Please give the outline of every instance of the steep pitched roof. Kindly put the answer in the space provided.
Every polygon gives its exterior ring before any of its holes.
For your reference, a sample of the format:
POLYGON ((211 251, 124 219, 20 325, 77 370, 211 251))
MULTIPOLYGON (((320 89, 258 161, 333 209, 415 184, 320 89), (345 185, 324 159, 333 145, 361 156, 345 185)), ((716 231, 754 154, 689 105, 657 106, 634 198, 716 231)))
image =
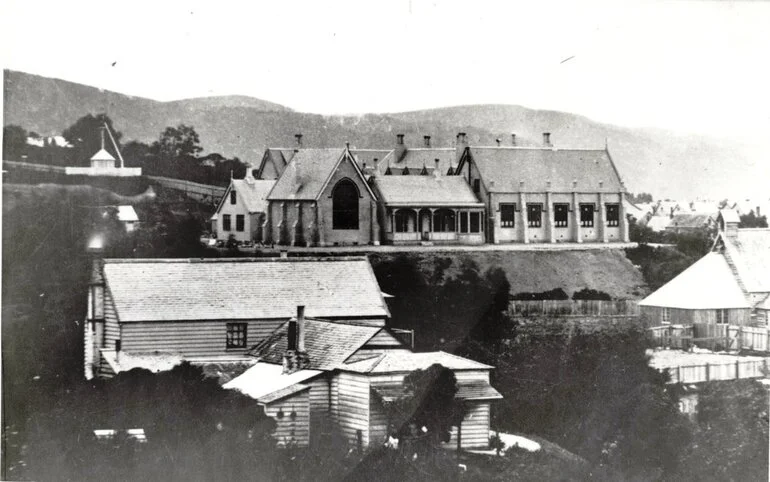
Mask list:
MULTIPOLYGON (((369 190, 360 168, 348 153, 346 149, 333 148, 331 149, 300 149, 293 158, 279 178, 268 196, 268 200, 316 200, 321 194, 339 164, 349 160, 364 183, 369 190)), ((373 198, 373 193, 369 191, 373 198)))
POLYGON ((749 303, 725 258, 718 253, 712 251, 660 288, 639 303, 642 306, 649 306, 688 309, 709 309, 750 308, 749 303))
POLYGON ((369 262, 365 257, 336 257, 332 258, 287 258, 185 259, 108 259, 104 261, 104 277, 113 299, 118 318, 121 322, 230 319, 287 319, 296 314, 296 305, 305 305, 308 316, 332 318, 355 317, 381 318, 390 316, 369 262))
POLYGON ((549 189, 547 182, 551 183, 550 190, 561 192, 614 192, 625 191, 619 175, 607 150, 541 148, 521 147, 469 147, 468 153, 481 172, 482 179, 488 191, 493 192, 544 192, 549 189))
POLYGON ((482 205, 465 180, 460 176, 438 176, 430 175, 390 176, 379 176, 374 178, 374 184, 386 205, 414 205, 437 206, 455 206, 482 205))
POLYGON ((710 223, 714 221, 714 217, 709 214, 701 214, 685 213, 683 214, 675 214, 668 225, 667 224, 666 229, 685 228, 701 228, 709 226, 710 223))
POLYGON ((401 351, 387 351, 375 357, 340 366, 340 370, 362 373, 395 373, 410 372, 417 369, 425 369, 434 364, 439 364, 452 370, 489 370, 494 367, 441 351, 417 353, 413 352, 405 353, 401 351))
POLYGON ((266 163, 271 163, 274 167, 279 176, 293 157, 295 153, 295 149, 285 148, 268 148, 263 155, 262 160, 258 169, 258 177, 262 179, 266 163))
POLYGON ((761 292, 770 292, 770 228, 755 228, 753 229, 738 229, 736 235, 733 237, 720 234, 715 246, 719 245, 719 239, 724 243, 725 249, 732 260, 738 275, 748 292, 752 293, 761 292))
POLYGON ((364 162, 368 168, 373 168, 380 164, 382 160, 386 158, 393 150, 369 149, 349 149, 359 167, 363 169, 364 162), (377 160, 375 164, 375 159, 377 160))
POLYGON ((102 148, 96 153, 92 156, 90 160, 103 161, 115 161, 115 158, 106 150, 102 148))
POLYGON ((412 174, 419 173, 424 166, 430 175, 436 167, 435 159, 439 159, 439 169, 442 174, 446 173, 450 166, 457 167, 455 148, 408 148, 403 153, 401 158, 396 158, 397 152, 394 150, 378 164, 380 173, 384 174, 386 168, 389 166, 394 175, 399 174, 407 166, 412 174))
POLYGON ((262 403, 270 403, 310 388, 304 382, 324 372, 310 369, 300 370, 290 374, 283 374, 283 366, 267 363, 257 363, 236 378, 223 385, 224 389, 234 389, 262 403))
POLYGON ((229 202, 228 199, 230 190, 235 189, 238 195, 243 201, 249 213, 267 212, 267 196, 275 184, 276 180, 264 180, 249 178, 244 179, 232 179, 230 185, 221 199, 214 216, 216 216, 225 202, 229 202))
MULTIPOLYGON (((338 322, 305 318, 305 350, 309 357, 310 363, 308 368, 316 370, 333 370, 340 365, 360 348, 383 328, 378 326, 338 322)), ((283 357, 287 350, 288 322, 277 329, 267 338, 263 340, 249 351, 250 355, 258 357, 263 361, 268 363, 281 364, 283 357)))

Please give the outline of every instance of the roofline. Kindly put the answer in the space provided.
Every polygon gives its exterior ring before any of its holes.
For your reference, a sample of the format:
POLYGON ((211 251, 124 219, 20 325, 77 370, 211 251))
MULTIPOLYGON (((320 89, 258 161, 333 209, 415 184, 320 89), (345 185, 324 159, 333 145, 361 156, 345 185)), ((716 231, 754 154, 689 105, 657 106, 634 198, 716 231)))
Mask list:
POLYGON ((605 188, 599 188, 592 190, 556 190, 552 188, 549 190, 500 190, 496 188, 490 189, 486 189, 487 193, 500 194, 508 193, 541 194, 545 193, 558 194, 570 194, 574 193, 579 194, 595 194, 599 193, 608 194, 620 194, 618 193, 626 194, 627 192, 622 186, 620 190, 608 190, 605 188))
POLYGON ((623 191, 623 192, 627 192, 624 182, 609 151, 609 148, 606 144, 604 150, 616 175, 619 182, 623 191))
POLYGON ((541 146, 488 146, 468 145, 467 147, 474 149, 519 150, 536 150, 559 151, 581 151, 585 152, 592 151, 599 152, 603 151, 607 152, 605 148, 561 148, 553 146, 549 147, 541 146))
POLYGON ((344 159, 349 159, 361 181, 362 181, 370 195, 375 202, 379 199, 372 190, 363 172, 351 154, 349 147, 345 147, 340 157, 333 167, 324 183, 313 200, 318 201, 329 184, 332 178, 337 171, 344 159))
POLYGON ((406 208, 416 206, 420 207, 425 208, 433 206, 448 207, 456 207, 460 208, 465 207, 485 207, 485 204, 480 202, 472 203, 444 203, 436 202, 432 203, 426 202, 419 202, 401 203, 403 202, 393 203, 386 201, 388 200, 383 200, 384 204, 389 207, 393 207, 406 208))
POLYGON ((251 263, 276 262, 325 261, 323 262, 338 261, 366 261, 371 266, 366 255, 355 256, 349 255, 344 256, 324 256, 292 257, 283 258, 281 257, 245 258, 107 258, 103 259, 103 263, 120 264, 153 264, 176 263, 181 264, 185 263, 189 264, 206 263, 251 263))

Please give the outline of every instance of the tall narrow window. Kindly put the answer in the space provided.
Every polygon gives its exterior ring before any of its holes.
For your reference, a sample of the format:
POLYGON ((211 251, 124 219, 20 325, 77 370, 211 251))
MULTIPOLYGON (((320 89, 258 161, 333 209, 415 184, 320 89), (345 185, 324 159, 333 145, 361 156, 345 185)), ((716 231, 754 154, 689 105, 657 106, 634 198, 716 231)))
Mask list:
POLYGON ((554 210, 554 226, 560 228, 564 228, 568 227, 569 211, 569 204, 563 203, 556 203, 553 208, 554 210))
POLYGON ((247 323, 227 323, 226 328, 226 348, 246 348, 247 344, 247 323))
POLYGON ((726 309, 717 309, 716 312, 716 323, 719 324, 728 324, 729 322, 728 310, 726 309))
POLYGON ((234 205, 235 204, 236 204, 237 195, 235 190, 234 189, 230 191, 230 204, 234 205))
POLYGON ((467 233, 468 231, 468 214, 470 214, 466 211, 464 211, 460 213, 460 232, 463 233, 467 233))
POLYGON ((474 179, 473 182, 473 189, 474 193, 480 193, 480 179, 474 179))
POLYGON ((580 204, 580 222, 581 227, 594 227, 594 214, 595 208, 594 204, 580 204))
POLYGON ((245 221, 245 217, 246 216, 238 214, 240 215, 236 215, 236 231, 241 232, 245 231, 244 230, 245 221))
POLYGON ((337 183, 333 190, 332 197, 332 215, 333 213, 332 225, 333 229, 344 230, 359 229, 359 196, 357 186, 349 179, 343 179, 337 183))
POLYGON ((661 320, 662 324, 669 324, 670 322, 670 309, 665 307, 661 309, 661 320))
POLYGON ((477 233, 481 232, 481 216, 479 212, 470 212, 470 233, 477 233))
POLYGON ((609 204, 609 203, 605 205, 607 226, 611 227, 615 227, 619 226, 620 216, 619 208, 619 204, 609 204))
POLYGON ((510 228, 515 227, 515 219, 516 203, 502 203, 499 205, 500 211, 501 227, 510 228))
POLYGON ((527 219, 528 227, 538 228, 542 226, 542 204, 536 203, 531 204, 527 204, 527 219))
POLYGON ((223 231, 231 231, 231 215, 227 214, 223 214, 223 231))
POLYGON ((414 213, 410 210, 401 209, 403 210, 398 210, 395 214, 395 226, 396 232, 407 232, 414 231, 413 224, 414 226, 414 213), (412 225, 412 229, 410 231, 410 225, 412 225))

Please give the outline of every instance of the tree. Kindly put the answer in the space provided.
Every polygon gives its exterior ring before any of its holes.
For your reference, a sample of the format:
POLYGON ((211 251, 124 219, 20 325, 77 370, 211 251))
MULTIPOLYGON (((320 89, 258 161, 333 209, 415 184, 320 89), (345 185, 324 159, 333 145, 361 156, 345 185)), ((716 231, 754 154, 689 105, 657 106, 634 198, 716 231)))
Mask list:
POLYGON ((18 125, 8 125, 3 127, 3 136, 2 155, 3 159, 8 160, 20 161, 26 149, 27 131, 18 125))
POLYGON ((739 228, 768 228, 767 216, 758 216, 752 209, 748 214, 740 216, 739 228))
MULTIPOLYGON (((85 163, 92 156, 101 148, 101 131, 105 124, 107 125, 114 138, 119 147, 122 134, 114 129, 112 121, 105 113, 95 115, 89 114, 80 118, 72 125, 63 131, 62 135, 74 148, 78 156, 81 163, 85 163)), ((109 139, 109 135, 105 132, 105 148, 113 157, 117 159, 118 155, 109 139)))
POLYGON ((200 145, 200 141, 199 136, 192 126, 188 126, 184 124, 180 124, 175 127, 167 127, 160 136, 159 140, 153 143, 153 150, 160 160, 173 160, 177 161, 189 157, 196 157, 203 149, 200 145))
POLYGON ((390 403, 384 403, 389 414, 391 422, 399 438, 407 437, 425 441, 420 445, 429 451, 438 447, 441 442, 449 442, 452 427, 460 425, 465 413, 463 403, 455 398, 458 390, 456 377, 451 370, 439 364, 434 364, 424 370, 418 369, 408 374, 403 380, 404 394, 390 403))

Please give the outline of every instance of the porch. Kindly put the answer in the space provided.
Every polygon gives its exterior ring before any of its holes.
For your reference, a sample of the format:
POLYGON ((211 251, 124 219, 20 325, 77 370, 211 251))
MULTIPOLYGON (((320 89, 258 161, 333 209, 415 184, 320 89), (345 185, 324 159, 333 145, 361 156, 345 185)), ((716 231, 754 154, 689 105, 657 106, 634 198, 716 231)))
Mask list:
POLYGON ((471 245, 484 243, 484 208, 405 207, 386 208, 386 213, 385 240, 390 244, 418 244, 422 242, 431 242, 439 244, 466 244, 471 245))

